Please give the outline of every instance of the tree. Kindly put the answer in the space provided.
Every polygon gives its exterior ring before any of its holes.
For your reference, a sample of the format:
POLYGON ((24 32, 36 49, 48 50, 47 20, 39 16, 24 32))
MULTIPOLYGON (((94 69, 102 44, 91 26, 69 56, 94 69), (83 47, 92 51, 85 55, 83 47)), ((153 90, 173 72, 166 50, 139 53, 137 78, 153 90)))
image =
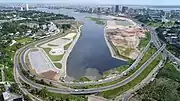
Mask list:
POLYGON ((71 28, 71 24, 62 24, 62 29, 66 30, 70 28, 71 28))
POLYGON ((24 100, 27 101, 32 101, 29 95, 24 95, 24 100))
POLYGON ((47 88, 45 87, 43 88, 39 91, 39 95, 44 98, 46 98, 48 96, 48 92, 49 93, 47 88))

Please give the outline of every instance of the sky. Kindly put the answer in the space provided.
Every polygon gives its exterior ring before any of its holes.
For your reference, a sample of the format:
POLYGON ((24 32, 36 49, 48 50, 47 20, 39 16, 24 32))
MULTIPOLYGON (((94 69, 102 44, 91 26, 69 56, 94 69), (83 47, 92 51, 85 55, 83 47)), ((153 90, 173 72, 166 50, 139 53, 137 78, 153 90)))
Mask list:
POLYGON ((180 0, 0 0, 0 3, 69 3, 74 4, 72 3, 77 4, 123 4, 138 5, 180 5, 180 0))

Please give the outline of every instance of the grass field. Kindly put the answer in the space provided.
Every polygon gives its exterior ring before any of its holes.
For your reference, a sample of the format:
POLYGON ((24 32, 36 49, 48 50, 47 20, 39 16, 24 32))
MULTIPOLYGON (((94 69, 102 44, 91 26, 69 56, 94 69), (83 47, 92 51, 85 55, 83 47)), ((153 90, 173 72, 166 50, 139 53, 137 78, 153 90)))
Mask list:
POLYGON ((64 50, 67 50, 69 48, 72 43, 72 42, 64 46, 64 50))
POLYGON ((60 69, 62 68, 62 64, 60 63, 54 63, 55 66, 60 69))
POLYGON ((14 77, 12 73, 13 73, 13 68, 5 68, 4 70, 5 80, 8 81, 14 81, 14 77))
POLYGON ((36 96, 39 95, 37 96, 43 99, 43 101, 88 101, 88 98, 84 95, 76 95, 62 94, 49 92, 46 90, 41 90, 37 92, 34 92, 37 94, 32 93, 36 96))
POLYGON ((145 39, 141 39, 139 45, 139 49, 141 50, 146 47, 146 46, 149 42, 151 38, 150 33, 151 32, 146 32, 146 38, 145 39))
POLYGON ((51 49, 49 48, 43 48, 46 53, 52 61, 60 61, 62 59, 63 55, 57 55, 53 56, 55 55, 50 55, 49 53, 51 49))
POLYGON ((121 94, 126 91, 132 88, 142 81, 143 79, 147 77, 150 72, 158 65, 161 59, 162 59, 161 54, 146 68, 139 76, 138 76, 133 80, 125 85, 112 90, 106 91, 99 93, 99 95, 109 99, 112 98, 116 97, 116 96, 121 94))
MULTIPOLYGON (((112 70, 114 72, 117 74, 118 73, 119 74, 123 72, 124 71, 129 68, 129 65, 124 65, 119 67, 118 67, 112 70)), ((111 70, 109 71, 105 71, 103 74, 103 78, 107 78, 107 76, 111 75, 111 70)))
POLYGON ((23 38, 19 39, 15 39, 17 43, 21 43, 22 44, 32 42, 34 40, 31 38, 23 38))
POLYGON ((93 17, 85 17, 95 22, 97 23, 95 24, 104 25, 105 24, 104 20, 106 19, 97 18, 93 17))
POLYGON ((48 46, 57 46, 59 45, 52 44, 48 44, 48 46))

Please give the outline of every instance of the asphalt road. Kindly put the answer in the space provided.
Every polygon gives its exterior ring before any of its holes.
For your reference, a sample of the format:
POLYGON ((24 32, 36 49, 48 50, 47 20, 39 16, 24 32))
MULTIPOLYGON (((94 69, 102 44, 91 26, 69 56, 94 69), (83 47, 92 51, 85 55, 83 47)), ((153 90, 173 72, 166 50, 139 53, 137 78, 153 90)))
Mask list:
MULTIPOLYGON (((39 84, 36 83, 28 79, 22 74, 19 63, 18 62, 18 55, 15 56, 15 68, 18 72, 20 77, 23 81, 31 86, 36 88, 41 89, 44 87, 45 87, 51 92, 57 93, 70 94, 88 94, 100 92, 109 90, 114 89, 116 88, 124 85, 131 81, 139 75, 140 75, 141 72, 156 58, 161 52, 165 47, 167 45, 163 45, 161 48, 148 59, 136 72, 127 78, 120 82, 109 86, 99 87, 99 88, 83 89, 77 89, 79 90, 75 89, 77 90, 73 89, 65 89, 50 87, 39 84)), ((18 74, 14 74, 15 76, 18 74)))
MULTIPOLYGON (((165 44, 161 47, 159 46, 161 46, 157 40, 156 42, 156 38, 152 36, 151 39, 152 37, 151 41, 152 40, 156 47, 158 47, 158 51, 151 56, 136 72, 127 78, 120 82, 109 86, 99 87, 99 88, 83 89, 69 89, 59 88, 49 87, 44 85, 38 84, 28 79, 22 74, 21 69, 19 63, 19 55, 17 55, 20 54, 21 54, 21 51, 28 49, 28 44, 27 47, 24 47, 18 50, 16 55, 15 56, 14 66, 18 73, 14 74, 14 76, 17 76, 19 73, 19 76, 23 81, 31 86, 36 88, 41 89, 44 87, 45 87, 51 92, 57 93, 70 94, 88 94, 100 92, 104 91, 111 90, 124 85, 128 83, 141 74, 144 69, 162 52, 160 51, 163 51, 166 46, 165 44)), ((23 57, 24 57, 22 52, 22 57, 21 55, 20 60, 21 63, 22 61, 22 65, 24 69, 25 63, 23 63, 23 57)), ((138 62, 134 64, 135 66, 142 57, 138 57, 140 58, 136 61, 138 62)), ((113 81, 113 79, 110 79, 110 81, 113 81)), ((144 55, 142 54, 141 54, 142 56, 144 55)), ((47 41, 46 38, 45 40, 47 41)), ((41 41, 43 41, 42 39, 41 41)), ((133 65, 132 67, 134 67, 133 65)), ((146 51, 146 48, 145 49, 146 51)))
MULTIPOLYGON (((140 54, 132 65, 126 70, 122 73, 120 74, 115 77, 110 78, 102 80, 96 81, 98 82, 91 81, 93 82, 63 82, 65 83, 61 82, 55 81, 44 79, 45 80, 48 82, 52 82, 56 84, 59 84, 57 83, 62 84, 68 85, 79 86, 94 85, 105 83, 112 82, 112 81, 120 79, 122 77, 123 77, 124 74, 128 74, 129 72, 135 68, 136 68, 136 67, 144 55, 144 54, 148 49, 149 48, 152 41, 150 41, 140 54)), ((25 52, 30 48, 26 48, 21 52, 20 57, 21 58, 20 61, 21 65, 22 63, 23 69, 27 71, 28 70, 28 66, 26 65, 25 61, 24 57, 25 59, 25 52)), ((38 44, 44 43, 42 42, 38 44)))

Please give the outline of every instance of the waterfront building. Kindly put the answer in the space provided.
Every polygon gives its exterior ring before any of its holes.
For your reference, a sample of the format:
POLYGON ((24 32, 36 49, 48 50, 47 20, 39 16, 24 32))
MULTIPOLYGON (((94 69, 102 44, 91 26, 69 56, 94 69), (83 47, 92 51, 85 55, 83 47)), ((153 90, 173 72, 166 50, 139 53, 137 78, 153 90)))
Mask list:
POLYGON ((128 9, 128 7, 123 6, 122 9, 122 13, 126 13, 128 9))
POLYGON ((26 11, 29 11, 29 7, 27 3, 26 6, 26 11))
POLYGON ((24 10, 22 6, 20 10, 23 11, 24 10))
POLYGON ((119 13, 120 9, 119 11, 119 5, 115 5, 115 13, 119 13))

